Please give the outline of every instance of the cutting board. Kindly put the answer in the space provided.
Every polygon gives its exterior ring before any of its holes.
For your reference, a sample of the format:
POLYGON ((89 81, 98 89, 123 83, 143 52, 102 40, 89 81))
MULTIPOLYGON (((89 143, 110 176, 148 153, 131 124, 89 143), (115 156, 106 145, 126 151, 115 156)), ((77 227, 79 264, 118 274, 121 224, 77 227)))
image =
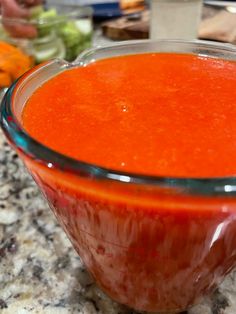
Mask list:
POLYGON ((102 27, 103 35, 111 39, 116 40, 140 39, 148 38, 149 34, 149 12, 147 11, 143 11, 143 12, 132 15, 119 18, 115 20, 109 21, 102 24, 102 27))

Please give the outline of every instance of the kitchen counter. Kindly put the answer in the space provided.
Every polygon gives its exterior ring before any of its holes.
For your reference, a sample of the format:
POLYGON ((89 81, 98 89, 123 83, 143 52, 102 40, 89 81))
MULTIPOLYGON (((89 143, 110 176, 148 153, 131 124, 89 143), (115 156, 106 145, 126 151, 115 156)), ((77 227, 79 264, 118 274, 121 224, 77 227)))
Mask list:
POLYGON ((87 314, 104 313, 108 314, 128 313, 125 309, 114 303, 98 289, 84 268, 78 255, 72 248, 63 231, 58 225, 54 216, 43 199, 35 184, 27 173, 18 157, 5 141, 0 131, 0 314, 9 314, 47 313, 54 314, 80 313, 87 314))

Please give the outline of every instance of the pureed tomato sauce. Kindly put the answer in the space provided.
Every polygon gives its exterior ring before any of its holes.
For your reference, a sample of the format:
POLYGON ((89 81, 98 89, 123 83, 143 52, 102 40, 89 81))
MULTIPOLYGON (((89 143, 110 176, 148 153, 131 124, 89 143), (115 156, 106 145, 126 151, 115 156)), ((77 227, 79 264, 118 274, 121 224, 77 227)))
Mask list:
MULTIPOLYGON (((26 104, 22 118, 24 127, 31 136, 54 150, 79 160, 112 169, 156 176, 196 178, 227 176, 236 175, 236 63, 215 58, 186 54, 153 53, 151 54, 131 55, 101 60, 83 67, 68 70, 51 79, 35 91, 26 104)), ((56 214, 82 259, 101 287, 113 298, 136 309, 151 311, 175 311, 185 309, 210 290, 236 265, 236 239, 235 204, 233 200, 187 196, 144 186, 137 186, 83 179, 61 171, 50 171, 38 165, 31 166, 36 179, 44 191, 56 214)))

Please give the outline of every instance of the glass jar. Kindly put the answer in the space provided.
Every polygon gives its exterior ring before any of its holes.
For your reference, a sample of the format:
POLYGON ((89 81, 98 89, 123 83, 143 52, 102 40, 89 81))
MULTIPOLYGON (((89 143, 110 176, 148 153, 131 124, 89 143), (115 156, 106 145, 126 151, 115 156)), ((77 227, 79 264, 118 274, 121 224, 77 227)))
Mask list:
POLYGON ((154 40, 157 39, 196 39, 198 35, 198 28, 201 17, 202 0, 151 0, 150 30, 150 38, 154 40))

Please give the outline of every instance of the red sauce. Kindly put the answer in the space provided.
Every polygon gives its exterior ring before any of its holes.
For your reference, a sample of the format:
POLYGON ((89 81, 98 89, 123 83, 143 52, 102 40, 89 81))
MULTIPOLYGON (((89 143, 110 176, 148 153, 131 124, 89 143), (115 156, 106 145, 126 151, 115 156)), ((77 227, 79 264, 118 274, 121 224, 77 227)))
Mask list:
POLYGON ((24 110, 23 120, 25 129, 34 137, 46 145, 57 151, 75 158, 109 168, 154 175, 198 177, 212 177, 236 174, 235 159, 231 157, 236 155, 236 63, 232 62, 191 55, 155 54, 126 56, 98 61, 85 67, 69 70, 55 77, 38 89, 30 99, 24 110))
MULTIPOLYGON (((211 177, 236 174, 236 63, 222 60, 191 55, 171 54, 146 54, 120 57, 98 61, 85 67, 66 71, 52 79, 36 90, 27 103, 23 113, 23 123, 26 130, 36 139, 55 150, 80 160, 111 168, 144 174, 195 177, 211 177)), ((236 264, 236 205, 233 198, 216 198, 186 195, 168 190, 162 190, 156 187, 95 180, 91 178, 84 178, 56 169, 51 169, 25 157, 25 161, 79 254, 99 285, 114 299, 136 309, 150 311, 174 311, 187 309, 203 295, 211 291, 236 264)))

